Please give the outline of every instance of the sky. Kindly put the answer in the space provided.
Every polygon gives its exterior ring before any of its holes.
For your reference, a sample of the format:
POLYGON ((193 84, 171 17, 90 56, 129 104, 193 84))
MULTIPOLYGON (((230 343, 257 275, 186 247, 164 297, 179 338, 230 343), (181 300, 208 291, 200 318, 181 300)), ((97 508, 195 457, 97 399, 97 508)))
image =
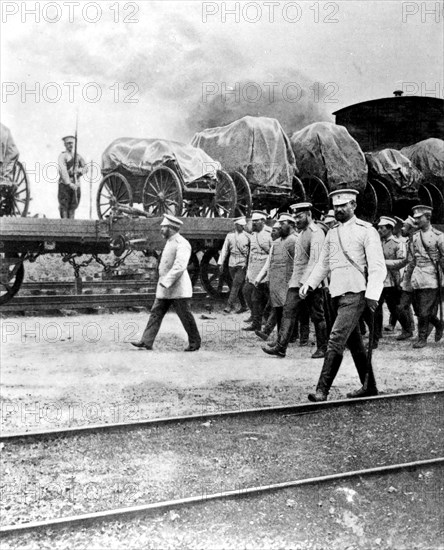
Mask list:
POLYGON ((11 131, 30 179, 32 200, 29 213, 58 217, 56 161, 63 148, 61 137, 73 133, 78 119, 79 152, 93 165, 91 176, 82 180, 82 198, 76 218, 95 217, 95 194, 100 181, 101 154, 113 140, 120 137, 164 138, 188 143, 196 132, 206 127, 224 124, 247 113, 276 117, 288 134, 318 120, 334 121, 333 112, 345 106, 367 100, 390 96, 395 89, 402 89, 408 94, 444 97, 444 4, 440 2, 350 0, 330 2, 303 1, 295 2, 212 2, 189 1, 79 2, 1 2, 1 120, 11 131))

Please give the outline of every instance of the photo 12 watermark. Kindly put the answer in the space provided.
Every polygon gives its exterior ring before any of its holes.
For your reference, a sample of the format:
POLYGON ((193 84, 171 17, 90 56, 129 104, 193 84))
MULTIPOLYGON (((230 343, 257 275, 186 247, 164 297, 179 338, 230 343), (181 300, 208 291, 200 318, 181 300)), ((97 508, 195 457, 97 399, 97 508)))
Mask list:
POLYGON ((291 2, 269 1, 258 2, 254 1, 244 2, 202 2, 202 23, 214 22, 227 23, 241 23, 241 22, 253 24, 267 22, 272 24, 282 22, 290 24, 315 22, 314 23, 336 24, 340 22, 339 16, 340 8, 338 3, 334 2, 291 2))
POLYGON ((60 83, 54 81, 44 82, 25 82, 3 81, 1 87, 1 102, 5 104, 18 100, 22 103, 49 103, 54 104, 62 101, 71 104, 82 102, 92 104, 96 104, 103 100, 111 101, 115 103, 123 103, 130 104, 139 103, 139 87, 137 83, 133 82, 113 82, 110 86, 106 86, 97 82, 92 82, 82 83, 73 81, 60 83))
POLYGON ((403 23, 416 22, 438 24, 444 21, 444 2, 436 2, 426 1, 418 2, 408 1, 401 3, 401 15, 403 23))
POLYGON ((1 6, 1 19, 3 24, 19 22, 23 24, 30 23, 43 23, 56 24, 60 22, 68 23, 83 22, 94 24, 104 21, 116 23, 132 24, 139 23, 139 13, 141 9, 142 2, 121 2, 117 1, 113 3, 93 2, 78 2, 68 1, 60 2, 2 1, 1 6))

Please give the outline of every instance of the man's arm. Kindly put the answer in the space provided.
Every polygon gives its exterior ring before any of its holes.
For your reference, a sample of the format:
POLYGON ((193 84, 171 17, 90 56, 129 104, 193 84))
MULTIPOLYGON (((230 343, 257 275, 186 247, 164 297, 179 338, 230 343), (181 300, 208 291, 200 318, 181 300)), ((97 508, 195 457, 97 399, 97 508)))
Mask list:
POLYGON ((263 279, 267 277, 269 270, 271 259, 271 248, 270 251, 266 261, 264 265, 254 281, 253 282, 254 284, 258 284, 262 282, 263 279))
POLYGON ((364 240, 364 245, 367 262, 368 277, 365 297, 370 300, 378 301, 382 292, 384 281, 387 274, 387 270, 383 251, 379 235, 373 227, 369 227, 367 231, 364 240))
POLYGON ((405 245, 403 243, 399 243, 396 252, 396 259, 385 259, 385 263, 388 270, 399 270, 403 268, 407 263, 407 254, 405 245))
POLYGON ((218 266, 223 266, 224 263, 227 257, 230 250, 230 237, 229 239, 230 234, 228 234, 225 239, 224 242, 218 261, 218 266))
POLYGON ((330 271, 329 257, 330 253, 331 241, 331 230, 325 238, 318 261, 317 261, 312 270, 310 275, 301 288, 310 287, 313 289, 317 288, 322 281, 326 278, 330 271))
POLYGON ((65 153, 61 153, 58 158, 59 175, 65 185, 71 185, 72 183, 70 179, 69 173, 68 171, 66 157, 65 153))
POLYGON ((320 257, 323 246, 325 240, 325 236, 324 232, 320 229, 316 230, 318 231, 313 232, 311 236, 309 261, 307 265, 301 278, 301 283, 304 284, 312 272, 320 257))

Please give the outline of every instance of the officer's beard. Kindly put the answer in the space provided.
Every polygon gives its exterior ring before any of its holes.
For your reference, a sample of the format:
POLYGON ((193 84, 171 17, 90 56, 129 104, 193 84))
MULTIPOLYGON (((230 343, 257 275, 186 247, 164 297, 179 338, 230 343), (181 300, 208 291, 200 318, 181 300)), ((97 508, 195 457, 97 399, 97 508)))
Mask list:
POLYGON ((280 234, 281 232, 281 237, 284 238, 288 237, 290 233, 290 226, 282 226, 281 229, 280 234))

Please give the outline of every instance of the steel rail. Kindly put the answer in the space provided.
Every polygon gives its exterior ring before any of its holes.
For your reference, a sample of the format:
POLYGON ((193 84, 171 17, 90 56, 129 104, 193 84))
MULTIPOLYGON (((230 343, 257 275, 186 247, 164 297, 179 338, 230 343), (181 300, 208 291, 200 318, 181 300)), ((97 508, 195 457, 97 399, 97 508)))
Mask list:
POLYGON ((63 437, 101 432, 109 432, 122 429, 129 430, 151 428, 164 425, 228 418, 280 413, 287 415, 303 415, 341 407, 354 407, 361 404, 404 399, 416 400, 425 397, 437 398, 444 395, 444 389, 424 392, 411 392, 341 400, 334 400, 316 403, 305 403, 293 405, 222 411, 180 416, 162 417, 149 420, 140 420, 127 423, 123 422, 104 424, 94 424, 42 431, 35 431, 6 434, 0 434, 0 442, 4 443, 35 438, 39 439, 63 437))
MULTIPOLYGON (((79 294, 57 295, 21 296, 16 296, 9 302, 0 307, 0 312, 19 312, 29 310, 40 311, 64 308, 77 309, 85 309, 97 307, 129 307, 151 305, 154 300, 155 294, 153 291, 148 293, 101 294, 79 294)), ((204 299, 207 295, 204 291, 198 291, 193 293, 193 299, 196 300, 204 299)))
POLYGON ((160 501, 160 502, 107 510, 74 516, 68 516, 60 518, 37 521, 0 527, 0 536, 19 534, 51 528, 74 527, 98 521, 107 521, 119 518, 129 518, 141 514, 151 514, 162 513, 171 509, 200 504, 204 502, 215 501, 273 492, 296 487, 319 484, 360 477, 394 472, 444 464, 444 457, 420 460, 411 462, 394 464, 366 469, 357 470, 325 475, 316 477, 288 481, 271 484, 226 491, 210 494, 203 494, 174 500, 160 501))

